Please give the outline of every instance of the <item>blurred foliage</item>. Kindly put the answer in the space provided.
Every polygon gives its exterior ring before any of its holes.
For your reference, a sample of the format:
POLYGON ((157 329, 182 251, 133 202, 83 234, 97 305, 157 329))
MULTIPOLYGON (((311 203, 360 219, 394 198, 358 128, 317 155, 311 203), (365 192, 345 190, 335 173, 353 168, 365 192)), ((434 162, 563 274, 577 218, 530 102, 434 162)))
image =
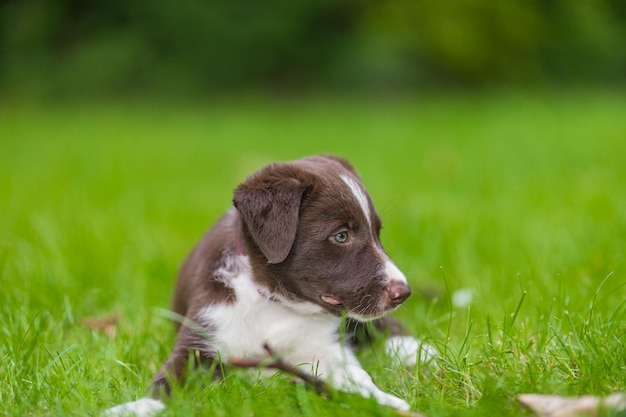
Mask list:
POLYGON ((52 96, 134 93, 202 93, 238 89, 263 88, 283 90, 326 88, 399 90, 409 87, 446 86, 480 86, 498 84, 622 84, 626 77, 626 2, 619 0, 455 0, 439 2, 430 0, 299 0, 229 1, 199 0, 169 1, 75 0, 5 0, 0 3, 0 92, 52 96))

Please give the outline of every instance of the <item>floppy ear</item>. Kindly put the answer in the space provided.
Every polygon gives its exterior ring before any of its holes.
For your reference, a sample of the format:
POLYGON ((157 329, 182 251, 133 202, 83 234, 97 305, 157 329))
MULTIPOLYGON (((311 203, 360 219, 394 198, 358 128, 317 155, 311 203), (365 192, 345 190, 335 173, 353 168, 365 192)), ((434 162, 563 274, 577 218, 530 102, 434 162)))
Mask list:
POLYGON ((299 219, 300 204, 304 193, 307 188, 303 182, 297 178, 294 169, 284 164, 267 166, 249 177, 235 190, 233 202, 250 234, 270 264, 277 264, 283 262, 287 257, 295 240, 299 219))

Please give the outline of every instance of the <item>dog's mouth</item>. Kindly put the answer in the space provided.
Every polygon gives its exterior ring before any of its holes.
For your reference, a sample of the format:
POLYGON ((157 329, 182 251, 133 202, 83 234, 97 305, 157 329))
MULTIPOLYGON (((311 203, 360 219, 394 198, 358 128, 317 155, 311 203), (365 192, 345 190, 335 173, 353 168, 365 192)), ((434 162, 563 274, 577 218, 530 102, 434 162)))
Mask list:
POLYGON ((332 295, 328 294, 322 294, 321 297, 322 301, 323 301, 328 304, 335 306, 338 306, 342 304, 340 300, 336 297, 332 295))
POLYGON ((371 305, 360 305, 354 308, 350 308, 339 297, 329 294, 323 294, 319 297, 328 307, 328 309, 339 315, 343 311, 347 312, 347 316, 357 320, 365 322, 366 321, 374 320, 383 316, 395 308, 396 307, 382 308, 375 304, 371 305))

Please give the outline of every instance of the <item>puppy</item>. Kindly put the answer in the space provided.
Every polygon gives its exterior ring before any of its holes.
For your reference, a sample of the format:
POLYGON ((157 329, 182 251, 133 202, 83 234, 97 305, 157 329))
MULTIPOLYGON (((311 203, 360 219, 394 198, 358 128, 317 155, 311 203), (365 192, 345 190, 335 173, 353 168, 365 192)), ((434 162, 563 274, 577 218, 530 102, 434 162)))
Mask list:
MULTIPOLYGON (((291 162, 268 165, 246 179, 234 192, 234 205, 201 240, 182 266, 175 289, 173 311, 185 319, 179 327, 173 351, 153 380, 150 392, 156 396, 170 393, 170 382, 182 380, 190 358, 198 365, 209 366, 218 360, 227 365, 231 358, 261 360, 268 356, 263 344, 268 344, 286 362, 313 374, 338 389, 375 398, 380 404, 407 411, 410 405, 404 400, 380 390, 361 366, 348 345, 340 339, 341 316, 346 316, 350 330, 358 322, 375 321, 378 327, 385 328, 391 322, 384 316, 405 301, 411 293, 405 277, 385 252, 379 238, 381 223, 371 199, 354 168, 346 160, 329 156, 314 156, 291 162)), ((430 359, 436 354, 433 349, 405 335, 389 339, 387 349, 409 365, 430 359)), ((146 398, 109 409, 107 415, 137 414, 151 415, 165 407, 159 399, 146 398)))

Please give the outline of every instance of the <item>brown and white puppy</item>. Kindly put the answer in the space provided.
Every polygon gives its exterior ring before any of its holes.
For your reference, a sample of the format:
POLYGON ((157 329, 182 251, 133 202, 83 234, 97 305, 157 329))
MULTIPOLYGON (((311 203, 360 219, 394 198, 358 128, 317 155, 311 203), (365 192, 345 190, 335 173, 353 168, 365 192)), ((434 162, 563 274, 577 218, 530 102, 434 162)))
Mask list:
MULTIPOLYGON (((340 338, 339 328, 344 314, 352 321, 379 321, 412 294, 405 277, 385 252, 379 238, 381 222, 370 197, 353 167, 343 159, 327 156, 315 156, 291 162, 268 165, 246 179, 234 192, 234 205, 203 238, 182 266, 175 290, 173 311, 186 319, 179 328, 173 351, 153 380, 151 393, 170 393, 170 381, 182 379, 190 357, 207 366, 218 360, 228 364, 230 358, 262 360, 267 354, 263 347, 266 342, 289 363, 300 367, 326 381, 338 389, 373 397, 380 403, 401 410, 410 408, 407 402, 377 388, 349 348, 340 338)), ((435 353, 433 349, 407 336, 389 339, 388 348, 410 364, 431 358, 435 353)), ((146 398, 109 409, 109 416, 130 413, 149 415, 163 409, 160 400, 146 398)))

